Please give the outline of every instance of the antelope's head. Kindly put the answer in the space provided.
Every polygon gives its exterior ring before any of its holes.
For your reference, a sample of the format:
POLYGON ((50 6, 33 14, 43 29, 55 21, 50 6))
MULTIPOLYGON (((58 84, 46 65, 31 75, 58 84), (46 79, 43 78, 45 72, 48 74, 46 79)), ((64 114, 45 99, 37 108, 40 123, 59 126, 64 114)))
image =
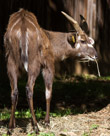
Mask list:
POLYGON ((94 47, 93 48, 94 41, 91 37, 87 36, 87 35, 81 28, 76 20, 75 20, 64 12, 61 13, 72 23, 72 24, 76 31, 75 42, 74 47, 77 52, 77 57, 81 59, 79 60, 86 61, 95 61, 97 58, 97 53, 94 47))

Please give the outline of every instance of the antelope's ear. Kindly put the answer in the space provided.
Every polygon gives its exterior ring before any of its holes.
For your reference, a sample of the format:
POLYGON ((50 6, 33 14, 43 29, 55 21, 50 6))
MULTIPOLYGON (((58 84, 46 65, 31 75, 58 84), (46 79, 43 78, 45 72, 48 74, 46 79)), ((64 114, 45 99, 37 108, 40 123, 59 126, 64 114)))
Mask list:
POLYGON ((80 16, 80 25, 83 31, 84 31, 88 36, 90 32, 89 31, 88 25, 86 20, 81 14, 80 16))
POLYGON ((93 44, 92 45, 95 43, 93 39, 90 37, 89 38, 89 44, 93 44))

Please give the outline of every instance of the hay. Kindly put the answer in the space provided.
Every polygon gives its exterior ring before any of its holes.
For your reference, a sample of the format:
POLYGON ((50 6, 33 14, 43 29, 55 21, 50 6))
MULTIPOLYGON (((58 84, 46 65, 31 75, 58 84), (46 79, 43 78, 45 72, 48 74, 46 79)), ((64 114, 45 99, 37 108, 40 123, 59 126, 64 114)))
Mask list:
MULTIPOLYGON (((101 110, 97 112, 93 112, 86 114, 71 115, 60 117, 50 117, 51 123, 50 121, 50 126, 49 128, 45 128, 42 123, 42 120, 39 121, 38 124, 40 131, 46 133, 52 132, 56 135, 54 136, 81 136, 85 133, 89 135, 90 136, 110 136, 110 105, 108 105, 108 106, 101 110), (98 127, 92 127, 96 125, 98 127)), ((16 121, 20 125, 15 128, 12 134, 12 136, 26 136, 28 132, 29 133, 33 131, 30 121, 31 120, 20 119, 16 121), (25 125, 25 127, 24 128, 21 126, 25 125)), ((7 127, 3 127, 6 126, 6 123, 1 122, 0 127, 0 135, 7 132, 7 127)))

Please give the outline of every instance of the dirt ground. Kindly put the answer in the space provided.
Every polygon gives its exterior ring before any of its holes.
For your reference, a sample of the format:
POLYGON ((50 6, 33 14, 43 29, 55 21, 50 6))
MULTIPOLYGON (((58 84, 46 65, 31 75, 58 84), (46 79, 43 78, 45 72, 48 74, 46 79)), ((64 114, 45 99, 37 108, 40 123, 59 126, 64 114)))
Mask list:
MULTIPOLYGON (((50 118, 51 122, 50 121, 50 126, 49 128, 45 128, 42 124, 42 123, 41 119, 38 123, 39 128, 41 132, 47 133, 52 132, 56 135, 54 136, 110 136, 110 105, 109 105, 103 109, 97 112, 93 112, 86 114, 70 115, 61 117, 57 117, 53 118, 53 117, 50 118)), ((18 127, 14 129, 12 133, 12 136, 27 136, 28 133, 33 131, 31 124, 29 119, 18 119, 17 122, 18 127)), ((6 121, 0 121, 0 135, 7 132, 7 129, 6 124, 8 124, 8 122, 6 121)))

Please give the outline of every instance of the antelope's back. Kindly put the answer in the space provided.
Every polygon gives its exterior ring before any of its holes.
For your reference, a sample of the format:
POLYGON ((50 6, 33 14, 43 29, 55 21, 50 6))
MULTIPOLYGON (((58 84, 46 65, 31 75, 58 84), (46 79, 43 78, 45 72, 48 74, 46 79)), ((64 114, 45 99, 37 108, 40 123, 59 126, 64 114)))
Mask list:
POLYGON ((10 16, 9 22, 6 33, 5 34, 4 43, 5 41, 6 51, 8 55, 10 52, 10 55, 16 57, 13 59, 17 59, 14 61, 19 62, 20 59, 22 59, 26 60, 28 56, 28 61, 29 61, 33 60, 36 55, 38 50, 39 50, 40 46, 42 46, 42 32, 40 27, 34 14, 23 9, 20 9, 19 11, 15 13, 10 16), (21 56, 22 53, 22 58, 21 56))

